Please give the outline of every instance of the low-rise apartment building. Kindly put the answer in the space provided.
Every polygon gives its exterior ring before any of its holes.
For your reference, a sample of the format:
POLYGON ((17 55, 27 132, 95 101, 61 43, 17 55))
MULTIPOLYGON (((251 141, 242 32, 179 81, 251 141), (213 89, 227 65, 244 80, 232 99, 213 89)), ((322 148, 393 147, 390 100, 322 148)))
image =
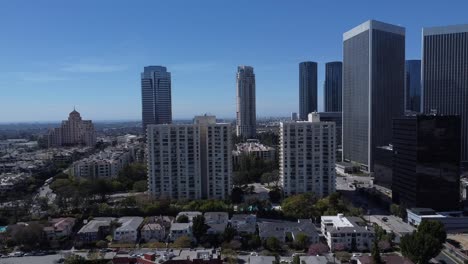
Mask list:
POLYGON ((105 178, 113 178, 117 177, 121 169, 122 169, 132 161, 130 152, 128 149, 118 148, 111 148, 106 150, 87 158, 81 160, 74 163, 72 172, 73 176, 77 177, 90 179, 105 178))
POLYGON ((144 219, 141 217, 122 217, 118 219, 118 224, 119 222, 120 226, 114 230, 114 234, 113 239, 114 241, 125 242, 134 242, 138 241, 141 224, 142 224, 144 219))
POLYGON ((370 250, 374 240, 374 229, 366 224, 361 218, 355 217, 346 217, 342 214, 338 214, 337 216, 321 216, 321 231, 324 236, 331 251, 340 250, 370 250))

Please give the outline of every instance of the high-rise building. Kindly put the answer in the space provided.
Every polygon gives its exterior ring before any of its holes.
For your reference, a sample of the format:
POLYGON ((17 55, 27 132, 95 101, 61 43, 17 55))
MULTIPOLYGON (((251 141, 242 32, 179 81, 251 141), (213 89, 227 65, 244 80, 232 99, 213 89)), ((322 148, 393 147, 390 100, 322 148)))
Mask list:
POLYGON ((416 116, 408 116, 394 119, 393 126, 393 165, 392 198, 395 203, 403 205, 407 208, 418 207, 431 208, 438 211, 458 210, 460 205, 460 147, 461 129, 459 116, 449 116, 420 115, 416 116))
POLYGON ((435 112, 444 115, 461 115, 462 139, 461 143, 462 153, 462 163, 468 162, 468 76, 468 24, 441 27, 423 28, 423 43, 422 66, 423 92, 422 96, 423 112, 427 114, 435 112))
POLYGON ((167 71, 166 67, 158 66, 146 66, 141 74, 142 109, 142 125, 145 132, 147 125, 152 124, 168 124, 172 123, 172 110, 171 87, 171 73, 167 71))
POLYGON ((326 63, 325 68, 324 96, 325 100, 324 99, 325 105, 325 112, 341 112, 342 110, 342 62, 338 61, 334 62, 330 62, 326 63))
POLYGON ((246 138, 254 138, 256 135, 256 95, 255 76, 254 72, 253 67, 249 66, 238 66, 237 75, 237 93, 236 132, 237 136, 240 136, 246 138))
POLYGON ((376 147, 390 144, 392 139, 392 119, 404 115, 404 81, 405 59, 405 28, 377 21, 371 20, 358 26, 343 34, 343 160, 359 163, 364 170, 373 172, 373 153, 376 147))
POLYGON ((321 122, 315 113, 311 113, 309 121, 283 122, 280 123, 280 145, 279 162, 280 180, 285 196, 301 193, 313 192, 319 197, 327 196, 335 191, 335 151, 336 147, 335 136, 335 122, 321 122))
POLYGON ((421 94, 422 90, 421 85, 421 60, 406 60, 405 67, 405 110, 413 112, 421 112, 421 94))
POLYGON ((148 184, 150 194, 156 197, 165 197, 175 199, 199 199, 203 198, 216 199, 224 199, 231 193, 232 160, 230 124, 216 123, 215 116, 196 116, 193 124, 171 124, 149 125, 147 131, 148 169, 149 173, 148 184))
POLYGON ((74 109, 69 115, 68 119, 61 122, 61 127, 52 129, 49 131, 48 138, 48 147, 68 146, 79 145, 90 146, 94 146, 96 143, 96 136, 94 126, 91 120, 82 120, 79 112, 74 109))
POLYGON ((317 62, 306 61, 299 64, 299 120, 307 120, 309 113, 317 111, 317 62))

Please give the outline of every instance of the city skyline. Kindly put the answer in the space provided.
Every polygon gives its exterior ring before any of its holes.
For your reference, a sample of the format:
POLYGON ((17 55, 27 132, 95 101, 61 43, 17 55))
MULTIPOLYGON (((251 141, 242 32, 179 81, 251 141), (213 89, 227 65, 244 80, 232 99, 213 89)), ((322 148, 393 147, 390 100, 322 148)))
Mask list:
MULTIPOLYGON (((151 8, 141 10, 141 7, 116 3, 112 14, 103 14, 106 19, 95 15, 108 6, 104 3, 93 3, 92 9, 89 2, 75 6, 57 2, 52 9, 61 12, 48 12, 46 18, 41 11, 44 7, 36 3, 5 3, 1 11, 0 21, 10 26, 4 30, 8 40, 0 44, 0 54, 6 63, 0 65, 0 84, 4 101, 0 110, 0 122, 34 122, 59 121, 61 114, 75 105, 86 116, 93 120, 139 120, 141 105, 138 75, 144 65, 165 65, 173 75, 173 99, 174 119, 190 119, 193 113, 214 113, 220 118, 233 118, 235 114, 235 82, 231 76, 237 65, 251 65, 256 68, 257 82, 257 116, 287 116, 298 109, 298 94, 290 92, 298 88, 297 65, 300 61, 318 61, 318 112, 323 110, 323 88, 325 62, 342 60, 341 34, 354 25, 373 18, 407 28, 406 59, 419 59, 421 55, 421 31, 423 27, 440 26, 467 23, 463 9, 468 4, 461 2, 448 7, 428 3, 423 6, 407 3, 398 15, 380 9, 396 10, 398 4, 368 4, 369 9, 364 11, 346 12, 352 4, 343 3, 337 13, 348 13, 344 18, 325 27, 321 26, 322 14, 312 18, 290 17, 281 13, 286 8, 291 13, 303 13, 311 3, 302 2, 288 5, 272 4, 268 6, 270 12, 258 12, 266 6, 260 2, 251 4, 251 8, 244 13, 246 24, 257 21, 251 29, 244 27, 237 29, 236 14, 240 7, 233 4, 222 4, 206 1, 211 11, 217 10, 221 19, 206 18, 192 14, 179 23, 173 23, 170 14, 179 14, 180 8, 197 9, 198 4, 164 3, 158 7, 167 9, 169 15, 163 14, 164 26, 160 30, 168 36, 163 43, 161 38, 147 36, 148 25, 137 27, 150 21, 135 14, 150 12, 151 8), (232 30, 243 33, 252 38, 251 47, 244 47, 233 37, 232 30), (442 13, 450 11, 450 16, 427 18, 421 14, 437 10, 442 13), (273 41, 279 32, 285 36, 277 44, 273 41), (195 31, 183 24, 193 20, 195 31), (306 42, 313 40, 315 35, 321 35, 321 41, 306 42), (306 36, 302 33, 306 28, 313 36, 306 36), (34 43, 34 47, 25 47, 26 43, 34 43), (281 98, 281 104, 270 103, 281 98), (400 13, 409 12, 412 16, 405 16, 400 13), (89 28, 88 23, 93 23, 94 29, 89 28), (128 19, 121 22, 122 15, 128 19), (211 40, 214 44, 206 44, 211 40)), ((329 4, 320 4, 316 10, 326 10, 330 8, 329 4)))

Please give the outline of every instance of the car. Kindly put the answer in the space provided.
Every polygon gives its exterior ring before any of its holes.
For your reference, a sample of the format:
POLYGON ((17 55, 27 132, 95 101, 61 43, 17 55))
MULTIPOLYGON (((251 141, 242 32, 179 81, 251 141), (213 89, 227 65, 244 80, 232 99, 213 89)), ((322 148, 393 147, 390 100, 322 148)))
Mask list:
POLYGON ((352 258, 357 258, 362 257, 362 253, 353 253, 352 256, 352 258))
POLYGON ((29 253, 26 253, 22 256, 33 256, 35 255, 31 252, 27 252, 29 253))
POLYGON ((250 256, 258 256, 258 253, 256 252, 252 252, 251 251, 250 256))
POLYGON ((387 217, 383 217, 382 219, 385 223, 386 221, 387 223, 388 219, 387 217))

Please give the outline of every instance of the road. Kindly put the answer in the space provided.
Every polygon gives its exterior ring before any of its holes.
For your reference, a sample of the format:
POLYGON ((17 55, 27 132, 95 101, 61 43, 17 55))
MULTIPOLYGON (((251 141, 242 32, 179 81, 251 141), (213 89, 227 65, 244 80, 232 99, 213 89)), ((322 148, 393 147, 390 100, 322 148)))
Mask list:
POLYGON ((58 254, 54 254, 56 255, 38 256, 18 257, 4 258, 0 259, 0 264, 49 264, 53 264, 55 263, 62 258, 62 255, 58 254))
POLYGON ((441 252, 435 259, 442 263, 453 264, 459 264, 464 262, 459 261, 452 256, 446 253, 445 250, 441 252))

